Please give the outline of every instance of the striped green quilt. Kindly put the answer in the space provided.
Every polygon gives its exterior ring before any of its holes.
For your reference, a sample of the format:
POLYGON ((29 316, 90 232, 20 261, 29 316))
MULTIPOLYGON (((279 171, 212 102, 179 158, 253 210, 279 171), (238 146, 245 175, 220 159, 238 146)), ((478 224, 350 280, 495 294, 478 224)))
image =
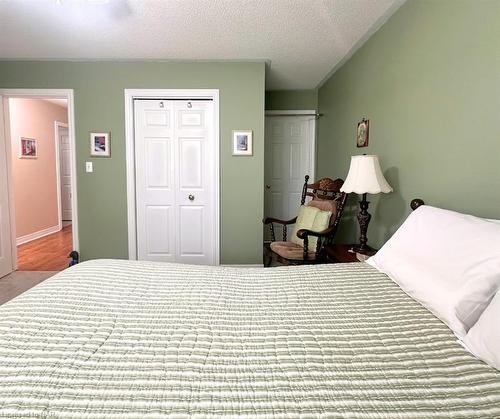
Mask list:
POLYGON ((459 345, 450 330, 427 310, 412 300, 384 275, 364 263, 265 269, 251 268, 204 267, 142 262, 102 260, 83 263, 65 271, 0 307, 0 417, 109 418, 267 417, 288 418, 500 418, 500 373, 474 358, 459 345))

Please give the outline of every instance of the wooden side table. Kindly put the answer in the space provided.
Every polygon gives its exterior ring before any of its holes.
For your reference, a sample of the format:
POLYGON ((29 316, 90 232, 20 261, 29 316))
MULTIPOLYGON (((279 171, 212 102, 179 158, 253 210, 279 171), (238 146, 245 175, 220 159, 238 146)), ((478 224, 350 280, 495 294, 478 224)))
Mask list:
MULTIPOLYGON (((356 252, 351 251, 352 247, 357 245, 349 244, 334 244, 326 247, 325 246, 325 250, 328 262, 333 263, 340 263, 359 262, 356 252)), ((369 246, 364 254, 368 256, 374 255, 378 251, 370 247, 369 246)))

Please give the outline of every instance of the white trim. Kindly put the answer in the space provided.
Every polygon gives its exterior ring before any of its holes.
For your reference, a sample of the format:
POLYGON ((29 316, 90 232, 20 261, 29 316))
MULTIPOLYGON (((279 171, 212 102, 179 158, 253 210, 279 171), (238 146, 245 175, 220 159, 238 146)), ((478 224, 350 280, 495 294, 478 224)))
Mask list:
POLYGON ((317 119, 315 118, 315 119, 310 121, 310 127, 309 127, 311 131, 310 136, 311 134, 312 142, 310 151, 311 165, 311 177, 315 182, 316 180, 316 171, 317 151, 317 147, 316 149, 317 141, 317 119))
MULTIPOLYGON (((73 250, 79 251, 78 218, 76 167, 76 151, 75 128, 74 103, 74 94, 73 89, 10 89, 0 89, 0 96, 4 98, 19 98, 42 99, 49 97, 62 98, 67 99, 68 130, 70 146, 71 173, 72 205, 72 230, 73 250)), ((14 202, 13 198, 12 177, 12 165, 10 157, 8 160, 8 175, 9 189, 10 211, 11 235, 13 262, 13 270, 17 269, 17 249, 15 229, 14 202)), ((5 141, 7 148, 7 152, 11 153, 10 144, 10 130, 9 119, 6 117, 3 124, 3 129, 5 133, 5 141)), ((8 116, 8 105, 4 113, 8 116)))
POLYGON ((16 222, 14 203, 14 198, 12 170, 12 142, 10 134, 10 118, 8 98, 0 92, 3 103, 3 121, 0 121, 3 125, 4 141, 6 156, 7 176, 9 209, 10 227, 10 233, 12 265, 12 270, 17 270, 17 248, 15 244, 16 232, 15 226, 16 222))
POLYGON ((309 115, 314 116, 318 116, 317 111, 315 110, 271 110, 269 111, 265 111, 265 116, 305 116, 309 115))
POLYGON ((134 125, 134 119, 133 102, 134 96, 125 89, 125 129, 126 151, 127 200, 127 214, 128 236, 128 258, 131 260, 137 260, 136 214, 135 189, 135 160, 134 125))
POLYGON ((71 175, 71 189, 72 197, 71 195, 72 209, 72 230, 73 250, 79 251, 78 217, 77 186, 77 171, 76 148, 75 122, 74 107, 74 94, 72 89, 68 91, 67 101, 68 107, 68 128, 70 147, 71 175))
POLYGON ((61 182, 61 175, 60 171, 61 163, 60 158, 61 160, 60 149, 60 140, 59 131, 60 127, 68 129, 68 124, 58 121, 54 122, 55 143, 56 163, 56 175, 57 191, 58 213, 58 219, 59 229, 62 229, 62 205, 61 182))
MULTIPOLYGON (((10 144, 10 140, 8 145, 6 127, 4 123, 4 118, 8 121, 6 98, 0 95, 0 154, 4 154, 5 161, 6 189, 6 201, 8 207, 5 213, 8 220, 7 227, 10 231, 8 234, 7 240, 11 246, 10 253, 11 260, 10 261, 10 268, 8 268, 11 272, 17 268, 17 264, 14 257, 11 240, 14 233, 15 235, 14 226, 12 219, 11 209, 10 203, 12 199, 11 190, 9 181, 10 177, 11 149, 10 144)), ((6 272, 2 272, 4 275, 6 272)))
POLYGON ((25 235, 26 236, 21 236, 16 239, 16 246, 18 246, 43 237, 59 232, 63 228, 58 225, 53 226, 36 232, 25 235))
POLYGON ((214 156, 215 160, 214 169, 214 214, 215 214, 213 226, 215 254, 215 265, 220 265, 220 144, 219 119, 219 89, 124 89, 125 105, 125 124, 126 146, 127 190, 128 247, 130 260, 137 260, 137 252, 136 213, 135 176, 135 156, 134 133, 134 110, 133 103, 134 99, 212 99, 214 104, 214 135, 215 143, 214 156))

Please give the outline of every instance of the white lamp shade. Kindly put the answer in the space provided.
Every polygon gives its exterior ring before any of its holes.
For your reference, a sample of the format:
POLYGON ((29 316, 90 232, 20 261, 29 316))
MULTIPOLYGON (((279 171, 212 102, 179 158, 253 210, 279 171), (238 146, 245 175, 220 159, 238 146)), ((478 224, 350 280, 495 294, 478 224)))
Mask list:
POLYGON ((351 157, 351 163, 347 177, 341 189, 341 192, 362 194, 366 193, 373 194, 393 192, 393 188, 387 182, 382 172, 379 162, 378 157, 374 155, 358 155, 351 157))

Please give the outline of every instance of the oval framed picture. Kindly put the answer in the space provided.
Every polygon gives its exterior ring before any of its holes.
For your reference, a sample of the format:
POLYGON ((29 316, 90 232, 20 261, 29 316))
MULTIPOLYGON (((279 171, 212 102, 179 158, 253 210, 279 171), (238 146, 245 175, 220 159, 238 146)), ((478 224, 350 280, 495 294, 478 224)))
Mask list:
POLYGON ((357 147, 364 147, 368 146, 369 140, 369 120, 363 118, 363 120, 357 124, 357 132, 356 136, 357 140, 357 147))

